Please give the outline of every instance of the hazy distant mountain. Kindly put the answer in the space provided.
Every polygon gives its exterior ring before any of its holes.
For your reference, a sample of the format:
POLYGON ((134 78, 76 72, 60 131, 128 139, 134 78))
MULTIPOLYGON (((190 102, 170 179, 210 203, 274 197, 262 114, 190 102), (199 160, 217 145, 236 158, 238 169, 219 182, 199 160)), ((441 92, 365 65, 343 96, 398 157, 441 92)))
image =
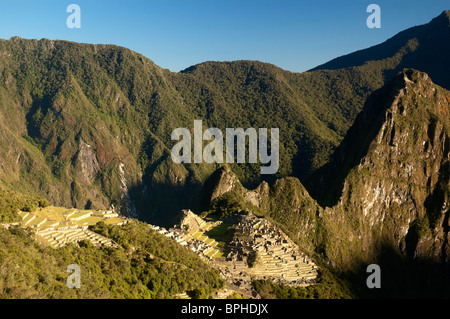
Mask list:
POLYGON ((413 68, 428 73, 435 83, 445 88, 450 89, 450 65, 448 61, 450 54, 450 11, 444 11, 442 14, 435 18, 430 23, 420 26, 416 26, 401 32, 381 44, 340 57, 334 59, 311 70, 333 70, 365 65, 372 65, 378 67, 384 74, 387 81, 399 71, 405 68, 413 68))

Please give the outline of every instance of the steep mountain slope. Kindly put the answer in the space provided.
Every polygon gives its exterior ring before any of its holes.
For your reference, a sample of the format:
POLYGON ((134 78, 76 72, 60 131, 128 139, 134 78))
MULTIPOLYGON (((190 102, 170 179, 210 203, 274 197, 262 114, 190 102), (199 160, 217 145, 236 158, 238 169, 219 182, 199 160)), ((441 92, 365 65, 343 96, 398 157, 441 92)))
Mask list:
POLYGON ((193 205, 205 179, 216 169, 217 165, 197 164, 176 165, 171 161, 170 151, 175 142, 171 140, 171 132, 178 127, 192 128, 194 119, 202 119, 204 127, 280 128, 280 168, 276 176, 260 176, 259 165, 230 165, 246 187, 255 187, 264 179, 271 183, 281 177, 294 176, 305 182, 307 177, 328 162, 330 154, 340 143, 370 94, 385 84, 387 72, 395 72, 411 55, 411 66, 421 69, 423 62, 429 70, 447 70, 449 66, 446 42, 448 35, 448 12, 429 23, 405 34, 421 33, 412 40, 404 42, 409 36, 397 37, 390 42, 393 49, 379 59, 377 51, 368 57, 373 60, 362 65, 335 70, 320 70, 298 74, 289 72, 272 65, 253 61, 239 61, 227 63, 207 62, 189 68, 180 73, 174 73, 160 68, 142 55, 117 46, 80 44, 64 41, 11 39, 0 42, 0 183, 7 189, 19 190, 34 197, 44 197, 56 205, 84 208, 107 208, 112 205, 123 212, 157 224, 166 224, 183 208, 193 205))
MULTIPOLYGON (((253 61, 222 62, 208 62, 194 66, 175 76, 174 82, 187 103, 197 110, 200 117, 208 120, 220 128, 234 127, 279 128, 281 144, 280 155, 283 159, 278 176, 294 175, 302 178, 309 175, 313 170, 323 165, 328 158, 328 154, 340 141, 370 92, 382 85, 381 78, 368 76, 359 70, 324 71, 299 74, 288 72, 271 65, 253 61)), ((233 166, 244 183, 259 181, 253 176, 248 177, 239 172, 240 167, 233 166)))
POLYGON ((331 194, 337 185, 343 191, 336 206, 326 209, 325 215, 328 234, 332 240, 327 255, 339 267, 347 267, 352 264, 376 262, 386 269, 390 289, 384 290, 385 295, 434 297, 447 295, 450 286, 448 272, 450 247, 449 243, 450 145, 449 135, 450 93, 438 86, 433 84, 427 74, 411 70, 404 70, 389 85, 376 92, 355 121, 328 168, 328 175, 322 175, 322 190, 331 194), (342 185, 342 172, 348 172, 342 185))
POLYGON ((396 73, 405 68, 413 68, 427 73, 433 80, 437 84, 445 88, 450 89, 450 81, 448 76, 450 69, 447 58, 450 54, 450 11, 444 11, 441 15, 433 19, 430 23, 405 30, 381 44, 334 59, 311 70, 333 70, 367 65, 380 70, 384 75, 388 82, 396 73))
MULTIPOLYGON (((124 213, 133 213, 133 202, 129 200, 132 189, 142 183, 142 176, 147 165, 158 163, 167 151, 165 145, 155 134, 159 134, 163 138, 171 138, 165 121, 172 115, 183 116, 180 110, 174 111, 178 104, 165 76, 167 72, 154 65, 151 61, 127 49, 111 46, 97 46, 46 40, 37 41, 14 38, 9 41, 1 41, 1 63, 2 85, 0 85, 1 153, 2 170, 0 174, 2 183, 7 187, 47 197, 52 203, 65 206, 104 208, 114 205, 123 208, 124 213), (151 146, 153 159, 147 164, 146 152, 151 146)), ((163 171, 160 175, 165 176, 168 171, 163 171)), ((176 170, 185 170, 181 166, 176 170)))
POLYGON ((432 83, 427 74, 411 70, 404 70, 389 85, 375 93, 357 119, 338 149, 323 178, 322 191, 327 184, 326 194, 330 194, 340 188, 341 192, 339 203, 333 207, 335 217, 347 215, 358 222, 354 226, 360 238, 357 243, 368 250, 375 235, 388 237, 405 253, 412 257, 420 255, 434 260, 446 259, 449 252, 448 240, 449 184, 450 169, 449 165, 450 93, 432 83), (342 185, 342 174, 346 174, 342 185))
POLYGON ((211 198, 209 209, 218 210, 217 203, 235 210, 249 210, 265 216, 280 225, 304 250, 338 269, 358 274, 356 280, 361 280, 364 270, 360 269, 371 263, 378 263, 386 267, 384 296, 443 296, 448 288, 449 243, 450 163, 450 92, 432 83, 427 74, 418 71, 407 69, 398 74, 389 84, 374 93, 370 98, 334 155, 333 160, 316 175, 320 198, 329 200, 329 207, 323 209, 308 193, 301 183, 294 177, 282 178, 272 185, 263 183, 253 191, 245 189, 229 169, 223 168, 214 174, 213 185, 208 185, 204 198, 211 198), (330 201, 330 193, 332 198, 338 202, 330 201))
MULTIPOLYGON (((325 163, 329 152, 339 141, 364 98, 376 85, 357 72, 318 72, 316 76, 307 73, 302 78, 273 66, 257 62, 243 61, 231 63, 206 63, 177 74, 161 69, 141 55, 120 47, 71 43, 63 41, 13 39, 0 42, 0 84, 1 162, 0 179, 5 187, 48 198, 53 204, 83 208, 108 208, 111 204, 129 214, 136 214, 155 223, 165 223, 184 206, 189 205, 198 193, 205 178, 214 171, 216 165, 175 165, 170 158, 170 150, 174 143, 170 138, 172 130, 178 127, 192 128, 194 119, 202 119, 205 127, 254 127, 279 128, 281 132, 280 162, 281 166, 277 176, 296 175, 307 176, 309 172, 325 163)), ((232 165, 242 181, 250 185, 260 183, 259 165, 232 165)))

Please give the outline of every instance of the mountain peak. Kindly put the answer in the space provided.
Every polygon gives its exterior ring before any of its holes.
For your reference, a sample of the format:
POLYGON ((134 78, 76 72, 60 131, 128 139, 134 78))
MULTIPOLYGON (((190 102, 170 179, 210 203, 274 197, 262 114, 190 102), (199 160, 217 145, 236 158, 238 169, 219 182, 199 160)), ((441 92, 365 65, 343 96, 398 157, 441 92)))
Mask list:
POLYGON ((399 72, 396 76, 392 81, 392 82, 401 81, 404 83, 405 88, 407 88, 407 84, 410 83, 422 83, 426 82, 429 84, 433 84, 433 83, 429 76, 424 72, 409 68, 406 68, 399 72))
POLYGON ((309 71, 322 70, 334 70, 346 68, 363 66, 367 68, 380 70, 384 73, 385 83, 389 82, 400 70, 407 68, 411 68, 418 69, 427 73, 433 80, 437 84, 447 89, 450 89, 450 82, 448 79, 448 74, 450 70, 446 63, 447 59, 450 54, 450 10, 443 12, 428 23, 423 25, 413 27, 403 31, 382 43, 371 47, 348 54, 334 59, 309 71), (433 66, 428 62, 433 60, 433 66))
POLYGON ((431 20, 432 21, 428 24, 430 25, 433 25, 445 28, 448 27, 450 27, 450 10, 445 10, 438 16, 431 20))
MULTIPOLYGON (((333 184, 331 180, 335 181, 334 186, 327 188, 327 194, 320 195, 315 194, 324 206, 332 206, 336 204, 341 194, 344 180, 352 169, 358 165, 378 143, 397 147, 406 143, 397 141, 401 130, 404 134, 402 138, 409 141, 412 146, 426 140, 426 136, 433 140, 435 134, 427 134, 434 129, 429 129, 425 123, 448 123, 450 112, 449 104, 450 96, 448 91, 444 90, 435 84, 427 73, 411 69, 404 69, 395 75, 390 82, 375 92, 368 98, 364 107, 347 133, 344 139, 333 155, 333 160, 321 169, 320 176, 334 176, 329 180, 323 182, 333 184), (414 131, 423 133, 423 139, 418 138, 410 140, 409 134, 414 131), (416 128, 422 128, 426 126, 425 133, 416 128)), ((316 185, 312 185, 311 193, 315 193, 319 189, 316 185)), ((402 153, 416 151, 403 149, 402 153)))
POLYGON ((445 18, 449 21, 450 21, 450 10, 447 10, 443 11, 441 15, 440 16, 440 17, 444 17, 445 18))

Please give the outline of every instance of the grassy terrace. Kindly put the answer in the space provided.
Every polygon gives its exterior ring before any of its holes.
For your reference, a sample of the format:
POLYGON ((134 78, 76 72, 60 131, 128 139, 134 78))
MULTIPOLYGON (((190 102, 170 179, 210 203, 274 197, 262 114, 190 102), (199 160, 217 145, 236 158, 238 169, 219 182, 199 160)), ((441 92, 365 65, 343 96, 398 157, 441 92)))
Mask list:
POLYGON ((23 219, 22 224, 30 227, 40 225, 39 228, 43 229, 44 228, 54 227, 59 223, 63 223, 69 221, 71 225, 95 225, 98 221, 103 221, 107 224, 115 224, 123 222, 123 218, 116 217, 105 219, 102 217, 90 216, 78 221, 73 220, 73 219, 87 214, 92 212, 92 210, 80 210, 49 206, 45 208, 40 208, 34 212, 30 213, 22 212, 19 214, 23 219))
POLYGON ((34 213, 42 217, 47 218, 50 220, 57 221, 63 221, 65 220, 64 215, 65 214, 75 210, 72 209, 68 210, 70 209, 59 207, 47 207, 43 209, 42 208, 38 209, 39 210, 34 213))
POLYGON ((229 241, 231 240, 232 236, 231 237, 226 234, 228 229, 231 224, 214 225, 213 221, 208 221, 202 228, 194 231, 188 231, 190 232, 185 236, 185 240, 189 237, 199 240, 203 242, 207 245, 211 247, 205 254, 207 256, 213 258, 217 258, 226 257, 228 253, 226 250, 229 241), (226 241, 218 241, 217 239, 222 240, 226 241))
POLYGON ((216 246, 221 249, 221 250, 226 251, 229 243, 232 239, 233 237, 233 233, 228 231, 229 227, 233 225, 233 223, 229 221, 225 220, 219 225, 211 227, 205 233, 205 235, 212 239, 214 239, 216 243, 217 242, 216 246))
MULTIPOLYGON (((80 217, 87 214, 93 212, 91 211, 77 210, 76 212, 69 216, 71 217, 68 218, 72 219, 75 218, 80 217)), ((67 214, 66 215, 67 217, 67 214)))
MULTIPOLYGON (((71 209, 59 207, 47 207, 45 208, 40 208, 33 212, 19 212, 19 215, 22 219, 22 226, 27 227, 32 227, 38 231, 36 235, 40 241, 55 248, 62 247, 68 243, 85 239, 89 240, 95 245, 103 245, 114 246, 115 244, 109 239, 94 233, 84 227, 78 226, 92 226, 101 221, 108 225, 121 224, 128 221, 126 219, 118 217, 106 218, 103 216, 88 216, 96 211, 71 209), (87 216, 79 220, 74 220, 74 218, 87 216), (69 225, 72 229, 65 228, 69 225)), ((104 211, 98 211, 102 213, 104 211)))

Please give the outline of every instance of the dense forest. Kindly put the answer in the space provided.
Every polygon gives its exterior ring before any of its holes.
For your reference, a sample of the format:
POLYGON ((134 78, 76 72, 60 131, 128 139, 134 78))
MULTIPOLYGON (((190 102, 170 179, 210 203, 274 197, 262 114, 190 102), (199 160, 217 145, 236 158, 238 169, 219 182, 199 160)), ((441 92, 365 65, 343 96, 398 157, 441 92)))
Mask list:
POLYGON ((211 268, 193 252, 156 233, 147 225, 136 220, 124 226, 109 226, 101 222, 91 228, 92 230, 110 238, 119 244, 120 248, 96 248, 88 241, 68 245, 62 248, 54 249, 38 243, 28 231, 20 227, 12 227, 8 230, 0 227, 0 298, 5 299, 27 298, 36 299, 65 299, 69 298, 86 299, 124 298, 128 299, 157 298, 175 298, 176 294, 187 293, 197 298, 206 298, 224 284, 217 271, 211 268), (67 279, 71 275, 65 271, 70 264, 80 265, 81 289, 67 289, 67 279))

